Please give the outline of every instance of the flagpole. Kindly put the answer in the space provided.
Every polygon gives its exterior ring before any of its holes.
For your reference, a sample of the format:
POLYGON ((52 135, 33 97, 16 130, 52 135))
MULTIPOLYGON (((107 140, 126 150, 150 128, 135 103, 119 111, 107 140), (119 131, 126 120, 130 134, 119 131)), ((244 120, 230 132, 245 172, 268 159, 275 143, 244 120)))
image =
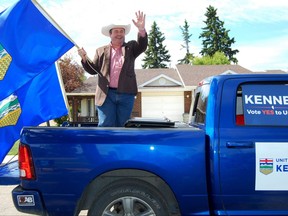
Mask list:
POLYGON ((57 62, 59 61, 55 62, 56 69, 59 82, 61 91, 62 93, 62 95, 64 99, 66 107, 67 108, 69 117, 71 117, 72 116, 70 110, 68 101, 65 89, 64 84, 62 77, 62 75, 59 63, 57 62))

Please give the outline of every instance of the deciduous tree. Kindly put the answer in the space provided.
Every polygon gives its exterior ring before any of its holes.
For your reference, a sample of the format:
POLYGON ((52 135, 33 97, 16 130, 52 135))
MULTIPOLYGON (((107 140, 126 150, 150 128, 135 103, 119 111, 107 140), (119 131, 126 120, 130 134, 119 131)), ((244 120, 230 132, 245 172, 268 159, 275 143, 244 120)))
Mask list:
POLYGON ((196 57, 192 60, 192 64, 195 65, 229 65, 230 63, 229 59, 225 56, 226 55, 222 53, 218 51, 211 56, 207 55, 202 57, 196 57))
POLYGON ((71 55, 68 54, 63 57, 64 58, 59 60, 59 65, 61 72, 62 78, 66 92, 71 92, 75 89, 81 86, 82 86, 84 79, 85 81, 84 71, 83 67, 78 64, 73 58, 71 55))

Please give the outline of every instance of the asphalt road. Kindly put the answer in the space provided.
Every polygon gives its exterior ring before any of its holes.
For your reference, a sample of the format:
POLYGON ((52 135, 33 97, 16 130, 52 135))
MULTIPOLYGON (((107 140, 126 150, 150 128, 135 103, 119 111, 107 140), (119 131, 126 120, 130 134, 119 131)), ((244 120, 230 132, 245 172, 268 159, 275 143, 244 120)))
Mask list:
POLYGON ((32 216, 32 214, 25 214, 17 211, 17 210, 14 206, 12 199, 11 192, 16 186, 17 185, 13 185, 5 186, 1 185, 0 188, 0 216, 28 216, 28 215, 32 216))

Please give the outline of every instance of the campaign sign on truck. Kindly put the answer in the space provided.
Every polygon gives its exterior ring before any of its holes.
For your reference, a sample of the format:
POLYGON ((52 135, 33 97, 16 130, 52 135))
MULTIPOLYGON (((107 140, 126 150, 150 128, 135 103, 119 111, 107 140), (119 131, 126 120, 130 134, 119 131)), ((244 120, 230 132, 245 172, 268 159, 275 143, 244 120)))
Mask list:
POLYGON ((288 153, 287 155, 288 149, 288 142, 256 142, 255 145, 256 150, 255 161, 255 190, 262 190, 283 191, 288 191, 288 153))
POLYGON ((278 85, 243 85, 242 88, 243 99, 244 111, 245 125, 288 125, 288 86, 286 85, 276 84, 278 85))

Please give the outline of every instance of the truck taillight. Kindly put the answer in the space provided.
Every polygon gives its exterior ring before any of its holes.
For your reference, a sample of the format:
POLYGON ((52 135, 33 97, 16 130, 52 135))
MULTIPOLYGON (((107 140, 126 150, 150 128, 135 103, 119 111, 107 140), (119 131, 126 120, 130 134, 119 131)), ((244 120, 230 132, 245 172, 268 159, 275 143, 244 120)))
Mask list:
POLYGON ((25 145, 21 144, 19 146, 19 151, 18 160, 19 164, 20 178, 28 180, 32 180, 35 179, 35 174, 33 162, 31 152, 29 147, 25 145))

